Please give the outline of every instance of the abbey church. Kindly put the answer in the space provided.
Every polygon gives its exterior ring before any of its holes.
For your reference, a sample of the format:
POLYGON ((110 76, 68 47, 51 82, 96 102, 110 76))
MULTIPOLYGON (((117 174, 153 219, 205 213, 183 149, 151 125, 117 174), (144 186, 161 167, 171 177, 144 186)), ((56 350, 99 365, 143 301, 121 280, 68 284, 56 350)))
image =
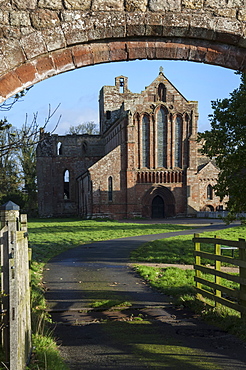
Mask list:
POLYGON ((86 218, 106 217, 116 219, 143 217, 144 218, 165 218, 179 216, 195 216, 198 211, 207 210, 222 210, 226 206, 214 193, 213 187, 216 183, 219 170, 209 159, 200 155, 197 139, 198 102, 188 101, 165 76, 161 67, 159 74, 155 80, 140 93, 132 93, 128 88, 128 78, 124 76, 115 77, 115 86, 103 86, 99 94, 100 135, 53 135, 43 132, 37 151, 38 199, 40 216, 44 217, 77 215, 86 218))

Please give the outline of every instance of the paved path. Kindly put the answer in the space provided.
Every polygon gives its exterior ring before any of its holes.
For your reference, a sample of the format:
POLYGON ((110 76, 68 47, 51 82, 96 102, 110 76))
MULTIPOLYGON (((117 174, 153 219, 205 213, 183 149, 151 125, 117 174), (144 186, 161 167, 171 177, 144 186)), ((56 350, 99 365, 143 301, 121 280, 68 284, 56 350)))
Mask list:
MULTIPOLYGON (((94 369, 145 369, 149 368, 146 362, 138 360, 132 351, 123 347, 103 329, 102 324, 99 324, 100 318, 95 312, 88 310, 93 302, 105 299, 130 301, 140 314, 150 317, 158 326, 158 331, 161 327, 162 333, 176 341, 181 341, 184 345, 202 352, 201 356, 207 360, 221 364, 215 369, 246 369, 246 353, 245 346, 239 341, 225 333, 187 315, 187 311, 177 311, 170 302, 170 298, 151 289, 139 278, 135 274, 127 263, 130 251, 145 242, 177 235, 184 235, 211 230, 217 231, 225 226, 217 222, 205 228, 161 234, 125 238, 88 244, 67 251, 54 258, 47 264, 44 276, 45 284, 47 289, 46 298, 54 320, 58 323, 54 332, 62 343, 61 350, 71 370, 94 369)), ((193 363, 177 362, 176 367, 168 367, 163 360, 154 368, 199 369, 210 368, 197 365, 200 360, 192 359, 193 363)), ((108 317, 117 314, 108 312, 103 314, 108 317)), ((120 313, 117 318, 122 319, 124 314, 120 313)))

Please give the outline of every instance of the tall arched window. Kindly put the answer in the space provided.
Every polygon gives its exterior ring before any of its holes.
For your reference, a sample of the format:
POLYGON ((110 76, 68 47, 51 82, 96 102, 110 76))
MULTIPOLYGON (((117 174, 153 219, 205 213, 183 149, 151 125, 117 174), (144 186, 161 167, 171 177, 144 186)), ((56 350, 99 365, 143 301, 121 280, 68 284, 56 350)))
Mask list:
POLYGON ((70 179, 70 175, 68 170, 65 170, 64 172, 63 181, 64 195, 64 199, 69 199, 70 197, 70 188, 69 190, 70 186, 69 187, 70 179))
POLYGON ((207 188, 207 199, 212 200, 213 198, 213 187, 209 184, 207 188))
POLYGON ((113 180, 111 176, 108 178, 108 201, 112 201, 113 199, 113 180))
POLYGON ((149 168, 149 150, 150 145, 149 138, 149 118, 147 115, 144 115, 143 119, 142 117, 142 167, 145 167, 149 168))
POLYGON ((158 111, 157 116, 157 167, 167 167, 167 116, 165 111, 163 107, 158 111))
POLYGON ((175 122, 175 167, 182 167, 182 118, 179 116, 177 116, 175 122))
POLYGON ((166 102, 166 88, 164 84, 162 83, 160 83, 158 87, 158 100, 164 102, 166 102))

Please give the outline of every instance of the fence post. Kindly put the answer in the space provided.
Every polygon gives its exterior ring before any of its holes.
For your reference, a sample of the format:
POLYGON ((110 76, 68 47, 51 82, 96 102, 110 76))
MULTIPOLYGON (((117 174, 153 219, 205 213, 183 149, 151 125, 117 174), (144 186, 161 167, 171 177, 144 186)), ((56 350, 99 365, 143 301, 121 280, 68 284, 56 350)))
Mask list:
MULTIPOLYGON (((245 239, 239 239, 239 247, 240 245, 239 252, 239 259, 242 261, 246 262, 246 244, 245 239)), ((242 278, 246 280, 246 268, 244 267, 239 267, 240 278, 242 278)), ((246 295, 246 288, 245 284, 240 284, 240 293, 246 295)), ((240 299, 240 304, 246 308, 246 300, 241 298, 240 299)), ((241 318, 246 319, 246 315, 245 313, 241 313, 241 318)))
MULTIPOLYGON (((217 236, 215 236, 215 241, 214 248, 215 246, 215 251, 214 251, 216 256, 220 256, 221 254, 221 245, 217 244, 216 245, 216 240, 217 236)), ((221 261, 220 261, 216 259, 215 262, 215 270, 217 271, 221 271, 221 261)), ((216 284, 220 284, 221 282, 221 278, 219 276, 215 275, 215 282, 216 284)), ((216 289, 215 292, 215 296, 220 297, 221 297, 221 291, 216 289)), ((217 308, 220 304, 219 303, 215 301, 215 305, 217 308)))
MULTIPOLYGON (((24 370, 27 359, 31 349, 31 331, 30 308, 29 264, 28 261, 28 246, 26 228, 25 231, 20 231, 21 223, 20 224, 19 206, 12 202, 8 202, 1 207, 1 227, 6 226, 6 242, 2 246, 1 257, 3 269, 1 276, 1 288, 4 293, 3 302, 3 309, 7 311, 7 326, 5 330, 5 349, 7 349, 6 358, 9 370, 24 370)), ((21 217, 24 224, 26 222, 26 218, 21 217)))
MULTIPOLYGON (((201 257, 196 255, 195 256, 195 265, 200 265, 201 263, 201 257)), ((200 252, 200 244, 199 242, 195 242, 195 251, 198 252, 196 251, 200 252)), ((196 269, 195 272, 195 276, 201 278, 201 271, 200 271, 196 269)), ((201 283, 197 282, 196 283, 196 288, 201 289, 201 283)), ((199 238, 199 234, 194 234, 194 238, 199 238)), ((201 295, 199 294, 197 294, 197 298, 199 299, 199 295, 201 299, 201 295)))

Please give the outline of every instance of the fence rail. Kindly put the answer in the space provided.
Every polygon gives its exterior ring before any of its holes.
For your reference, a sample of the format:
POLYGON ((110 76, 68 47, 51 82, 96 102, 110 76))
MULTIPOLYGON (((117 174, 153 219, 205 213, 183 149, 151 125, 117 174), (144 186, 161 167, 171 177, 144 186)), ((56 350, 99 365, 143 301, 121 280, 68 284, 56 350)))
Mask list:
POLYGON ((31 320, 30 297, 29 268, 28 239, 27 241, 27 216, 19 214, 19 207, 11 202, 7 202, 1 209, 0 249, 1 251, 1 290, 2 294, 1 303, 1 339, 2 345, 5 355, 5 364, 9 370, 24 370, 31 352, 31 320))
POLYGON ((239 239, 238 241, 234 241, 222 239, 216 237, 212 238, 208 238, 200 237, 199 234, 194 234, 193 240, 195 248, 194 254, 195 256, 195 263, 194 267, 195 271, 195 276, 196 288, 199 298, 203 296, 214 301, 216 306, 221 304, 240 312, 241 313, 241 317, 246 318, 246 241, 243 239, 239 239), (229 263, 239 268, 239 275, 233 275, 227 272, 221 271, 221 262, 229 263), (239 250, 239 258, 236 258, 222 255, 223 249, 234 250, 235 248, 239 250), (239 290, 226 287, 220 283, 222 278, 239 284, 239 290), (210 244, 214 245, 214 253, 201 250, 201 244, 210 244), (202 259, 207 259, 214 262, 214 268, 207 267, 202 264, 202 259), (208 274, 214 276, 214 281, 211 281, 201 274, 208 274), (210 288, 210 291, 204 288, 204 286, 210 288))

